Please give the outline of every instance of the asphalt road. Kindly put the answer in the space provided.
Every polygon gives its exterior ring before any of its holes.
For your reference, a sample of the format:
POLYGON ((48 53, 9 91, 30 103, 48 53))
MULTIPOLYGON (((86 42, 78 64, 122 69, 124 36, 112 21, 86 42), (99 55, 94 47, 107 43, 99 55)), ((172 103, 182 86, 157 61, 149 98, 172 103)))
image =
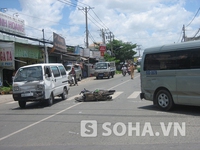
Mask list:
POLYGON ((71 87, 68 99, 64 101, 57 97, 53 106, 48 107, 39 103, 28 103, 26 109, 20 109, 17 103, 13 101, 11 95, 4 96, 0 95, 0 150, 33 150, 37 149, 42 150, 70 150, 79 150, 77 149, 86 150, 100 150, 104 149, 115 150, 123 149, 158 150, 167 150, 171 149, 178 150, 189 150, 187 149, 199 150, 200 144, 200 122, 199 118, 200 114, 200 107, 177 106, 174 111, 168 112, 160 111, 157 107, 152 105, 152 102, 139 99, 140 87, 140 73, 135 73, 134 81, 128 76, 117 75, 113 78, 109 79, 96 80, 95 78, 89 78, 81 81, 78 86, 71 87), (84 88, 89 90, 100 89, 112 89, 116 90, 112 101, 79 102, 75 102, 74 97, 84 88))

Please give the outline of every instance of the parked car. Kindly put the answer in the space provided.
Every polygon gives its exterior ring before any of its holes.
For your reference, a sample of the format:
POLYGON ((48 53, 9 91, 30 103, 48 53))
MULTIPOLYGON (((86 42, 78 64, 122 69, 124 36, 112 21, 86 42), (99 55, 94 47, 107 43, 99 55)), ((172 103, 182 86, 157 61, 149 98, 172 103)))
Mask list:
POLYGON ((76 65, 66 65, 65 68, 67 72, 68 76, 71 71, 73 67, 74 67, 76 74, 76 79, 79 81, 81 81, 82 77, 82 72, 81 68, 79 64, 74 64, 76 65))
POLYGON ((65 69, 63 65, 58 63, 48 63, 44 64, 37 64, 20 67, 14 77, 13 86, 13 100, 18 101, 20 108, 25 108, 26 104, 26 102, 33 101, 46 101, 49 106, 53 104, 54 98, 56 96, 60 96, 63 100, 67 99, 69 89, 67 81, 67 74, 65 69))

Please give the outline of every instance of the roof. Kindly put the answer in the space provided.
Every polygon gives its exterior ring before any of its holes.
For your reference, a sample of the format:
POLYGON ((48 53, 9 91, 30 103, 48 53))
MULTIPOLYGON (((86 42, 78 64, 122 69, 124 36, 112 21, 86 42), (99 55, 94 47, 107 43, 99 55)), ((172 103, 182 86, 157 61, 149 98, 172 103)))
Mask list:
POLYGON ((145 49, 143 54, 148 53, 158 52, 163 51, 171 51, 178 50, 182 49, 180 50, 186 49, 195 48, 199 47, 200 49, 200 42, 198 39, 197 41, 193 41, 180 43, 172 44, 164 45, 153 47, 152 47, 145 49))
POLYGON ((23 68, 30 67, 41 66, 53 66, 64 65, 60 63, 40 63, 38 64, 27 65, 19 68, 23 68))

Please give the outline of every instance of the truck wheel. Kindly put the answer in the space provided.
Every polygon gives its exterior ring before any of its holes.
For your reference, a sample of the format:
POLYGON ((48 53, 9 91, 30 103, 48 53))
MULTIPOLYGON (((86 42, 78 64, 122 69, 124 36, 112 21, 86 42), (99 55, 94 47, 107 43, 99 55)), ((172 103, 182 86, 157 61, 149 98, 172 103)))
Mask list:
POLYGON ((18 101, 18 103, 20 107, 21 108, 25 108, 26 106, 26 101, 18 101))
POLYGON ((96 76, 96 79, 98 79, 98 76, 96 76))

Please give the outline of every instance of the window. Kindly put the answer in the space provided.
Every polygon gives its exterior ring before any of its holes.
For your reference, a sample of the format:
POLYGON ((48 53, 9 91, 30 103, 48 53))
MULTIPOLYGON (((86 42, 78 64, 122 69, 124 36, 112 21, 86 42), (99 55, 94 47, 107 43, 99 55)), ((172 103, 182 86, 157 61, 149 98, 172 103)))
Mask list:
POLYGON ((54 77, 59 77, 60 75, 60 73, 57 67, 55 66, 51 66, 51 69, 54 75, 54 77))
POLYGON ((176 52, 177 56, 177 63, 178 65, 176 69, 190 69, 190 51, 178 51, 176 52))
POLYGON ((15 80, 14 80, 15 82, 28 81, 35 81, 42 80, 43 78, 42 71, 42 67, 40 66, 36 66, 32 67, 20 68, 16 75, 15 76, 15 80))
POLYGON ((195 69, 200 68, 200 50, 195 49, 195 51, 194 49, 191 53, 191 60, 190 67, 191 69, 195 69))
POLYGON ((163 70, 182 69, 191 69, 200 68, 200 50, 196 49, 192 49, 190 50, 186 50, 167 52, 160 53, 148 54, 146 55, 144 63, 144 70, 163 70))
POLYGON ((144 65, 144 70, 165 70, 176 69, 177 67, 177 58, 175 54, 175 52, 165 52, 163 53, 147 54, 145 58, 144 65))
POLYGON ((61 74, 62 75, 66 75, 66 71, 64 67, 63 66, 59 66, 59 67, 61 74))

